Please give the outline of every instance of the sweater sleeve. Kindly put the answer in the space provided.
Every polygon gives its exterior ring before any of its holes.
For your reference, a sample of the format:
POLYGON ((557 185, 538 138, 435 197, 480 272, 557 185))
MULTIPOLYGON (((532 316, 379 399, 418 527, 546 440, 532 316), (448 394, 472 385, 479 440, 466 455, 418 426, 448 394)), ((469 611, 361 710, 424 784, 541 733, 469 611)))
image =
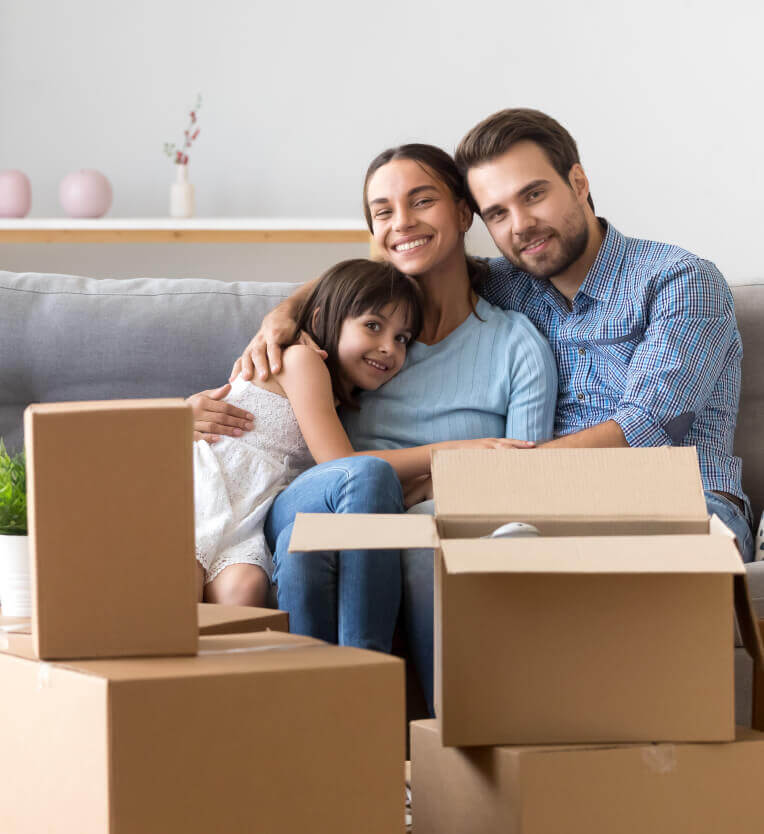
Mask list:
POLYGON ((540 442, 550 440, 553 436, 557 391, 557 372, 555 358, 548 342, 525 316, 516 313, 516 320, 513 324, 511 340, 509 346, 509 400, 507 407, 505 437, 540 442))

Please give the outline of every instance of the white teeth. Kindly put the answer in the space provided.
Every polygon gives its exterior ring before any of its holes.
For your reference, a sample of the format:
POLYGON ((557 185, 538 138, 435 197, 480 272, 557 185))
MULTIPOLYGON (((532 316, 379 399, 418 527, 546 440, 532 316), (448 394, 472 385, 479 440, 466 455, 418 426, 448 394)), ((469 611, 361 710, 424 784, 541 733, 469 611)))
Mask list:
POLYGON ((427 238, 420 239, 400 244, 395 246, 394 249, 399 252, 406 251, 416 248, 423 245, 428 242, 427 238))
POLYGON ((547 238, 544 238, 534 241, 523 248, 527 250, 535 248, 539 246, 547 240, 547 238))
POLYGON ((366 362, 376 368, 382 371, 386 371, 388 370, 387 366, 369 359, 365 359, 366 362))

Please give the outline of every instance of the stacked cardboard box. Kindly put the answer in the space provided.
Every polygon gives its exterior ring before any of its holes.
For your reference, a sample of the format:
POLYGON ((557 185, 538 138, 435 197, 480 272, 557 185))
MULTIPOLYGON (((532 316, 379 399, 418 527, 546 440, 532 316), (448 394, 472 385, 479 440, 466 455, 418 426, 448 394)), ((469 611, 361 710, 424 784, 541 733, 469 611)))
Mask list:
POLYGON ((412 786, 416 834, 470 831, 720 831, 708 822, 734 810, 744 831, 754 831, 753 803, 740 805, 730 787, 750 763, 764 764, 764 737, 750 732, 735 742, 732 633, 735 613, 748 650, 760 660, 762 648, 747 592, 745 572, 730 532, 716 519, 707 518, 695 449, 659 449, 454 452, 434 455, 435 517, 298 517, 291 545, 294 550, 363 547, 434 547, 435 559, 435 721, 412 725, 412 786), (715 774, 727 789, 704 793, 705 813, 681 815, 688 795, 715 774), (481 538, 511 520, 536 525, 541 536, 522 539, 481 538), (660 828, 642 808, 660 811, 653 789, 677 812, 660 828), (598 817, 589 803, 611 803, 626 810, 627 823, 615 813, 598 817), (666 769, 681 776, 651 782, 647 774, 660 772, 673 757, 683 765, 666 769))
POLYGON ((261 831, 388 834, 403 829, 403 663, 386 655, 335 646, 273 629, 287 629, 285 613, 200 606, 196 603, 190 410, 178 401, 144 401, 31 407, 26 420, 34 612, 29 624, 6 621, 0 634, 0 739, 0 828, 4 834, 75 831, 79 834, 209 834, 244 834, 261 831))

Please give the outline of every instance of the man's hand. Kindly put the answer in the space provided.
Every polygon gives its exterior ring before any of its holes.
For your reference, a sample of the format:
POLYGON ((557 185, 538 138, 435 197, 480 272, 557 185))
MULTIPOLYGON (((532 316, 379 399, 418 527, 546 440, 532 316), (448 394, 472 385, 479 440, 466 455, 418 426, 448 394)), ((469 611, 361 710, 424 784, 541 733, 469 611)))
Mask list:
POLYGON ((408 509, 416 504, 433 498, 433 486, 430 474, 410 480, 403 484, 404 502, 406 509, 408 509))
POLYGON ((296 323, 290 314, 277 307, 265 316, 260 329, 245 349, 242 355, 234 364, 229 381, 233 381, 240 373, 244 379, 251 380, 256 372, 259 379, 266 380, 271 373, 276 374, 281 370, 282 346, 292 344, 296 334, 296 323))
POLYGON ((194 417, 194 440, 204 440, 209 443, 214 443, 218 441, 221 435, 240 436, 253 428, 253 415, 228 403, 220 402, 230 391, 230 383, 219 388, 203 391, 189 397, 186 401, 191 406, 194 417))

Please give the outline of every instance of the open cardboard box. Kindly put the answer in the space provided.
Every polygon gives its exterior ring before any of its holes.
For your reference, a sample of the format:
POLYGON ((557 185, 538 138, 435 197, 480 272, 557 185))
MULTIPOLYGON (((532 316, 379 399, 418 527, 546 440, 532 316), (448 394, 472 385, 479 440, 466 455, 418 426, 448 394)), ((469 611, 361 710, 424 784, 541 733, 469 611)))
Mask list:
POLYGON ((752 656, 761 658, 762 646, 748 597, 745 572, 731 533, 716 518, 708 519, 695 448, 435 452, 432 464, 436 517, 417 515, 386 516, 298 515, 289 548, 294 551, 431 547, 435 549, 435 709, 444 745, 471 745, 667 741, 729 741, 734 739, 733 625, 736 610, 743 640, 752 656), (481 539, 510 520, 528 522, 540 529, 540 538, 481 539))
POLYGON ((91 834, 208 834, 212 832, 313 832, 317 834, 389 834, 403 829, 404 687, 402 661, 379 653, 325 644, 307 637, 277 632, 200 638, 197 657, 107 659, 42 663, 32 658, 0 653, 3 707, 0 711, 0 818, 2 831, 17 834, 70 831, 91 834))
POLYGON ((753 834, 764 829, 761 798, 753 783, 764 768, 764 734, 739 727, 734 743, 691 744, 536 746, 453 748, 442 745, 435 720, 411 722, 411 781, 414 830, 419 834, 493 834, 500 831, 509 834, 600 834, 753 834))
POLYGON ((37 656, 44 659, 194 654, 197 647, 196 577, 192 453, 192 413, 185 401, 161 399, 41 404, 30 405, 25 412, 25 436, 28 482, 28 506, 33 634, 37 656))

